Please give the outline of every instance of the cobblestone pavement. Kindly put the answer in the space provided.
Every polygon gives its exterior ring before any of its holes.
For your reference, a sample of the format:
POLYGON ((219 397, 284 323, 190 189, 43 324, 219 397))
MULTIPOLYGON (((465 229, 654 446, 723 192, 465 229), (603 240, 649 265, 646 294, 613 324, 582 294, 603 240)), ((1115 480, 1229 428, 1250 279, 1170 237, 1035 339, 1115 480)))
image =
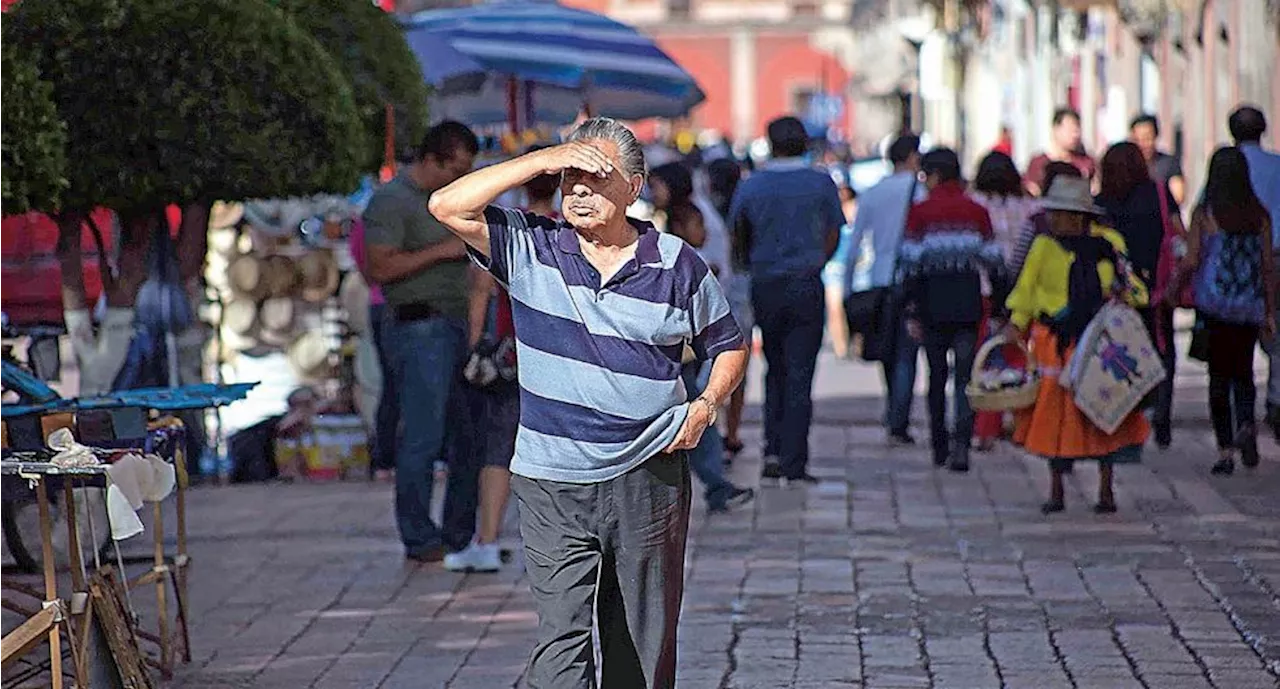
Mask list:
MULTIPOLYGON (((1091 512, 1096 472, 1083 466, 1070 478, 1067 513, 1044 518, 1037 509, 1048 484, 1044 464, 1008 448, 974 456, 974 471, 964 476, 933 469, 923 449, 889 449, 873 424, 838 422, 831 410, 838 400, 874 394, 875 373, 869 367, 823 360, 819 407, 812 469, 824 482, 806 489, 765 488, 751 509, 708 518, 695 497, 680 653, 680 689, 996 688, 1025 689, 1275 689, 1280 680, 1280 450, 1267 439, 1263 467, 1227 478, 1208 477, 1213 452, 1207 428, 1180 428, 1174 449, 1117 471, 1118 514, 1098 517, 1091 512)), ((391 526, 389 487, 369 484, 311 484, 199 489, 191 501, 195 659, 169 686, 190 689, 222 687, 297 688, 494 688, 518 686, 537 623, 519 566, 497 575, 453 575, 435 566, 406 566, 391 526)), ((755 483, 760 457, 748 451, 732 469, 739 482, 755 483)))

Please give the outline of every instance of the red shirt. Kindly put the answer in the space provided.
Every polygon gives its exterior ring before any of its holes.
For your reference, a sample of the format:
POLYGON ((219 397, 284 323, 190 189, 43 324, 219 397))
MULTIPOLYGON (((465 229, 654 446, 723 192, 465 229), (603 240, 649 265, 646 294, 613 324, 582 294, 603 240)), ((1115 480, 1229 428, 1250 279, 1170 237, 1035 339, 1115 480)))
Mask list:
POLYGON ((899 271, 904 290, 906 312, 927 322, 942 324, 977 324, 982 320, 983 306, 981 280, 984 273, 990 279, 997 302, 1002 302, 1007 283, 1002 251, 995 241, 990 215, 986 209, 968 196, 962 183, 954 181, 941 184, 931 189, 926 200, 910 208, 899 254, 899 271))
POLYGON ((903 240, 921 240, 926 234, 953 232, 977 232, 985 242, 993 238, 992 224, 988 211, 968 195, 962 182, 946 182, 929 191, 927 199, 909 209, 903 240))
MULTIPOLYGON (((1040 196, 1048 190, 1043 189, 1045 175, 1047 167, 1052 161, 1047 154, 1042 153, 1031 160, 1024 177, 1025 182, 1033 184, 1040 189, 1040 196)), ((1069 162, 1077 168, 1086 179, 1092 179, 1096 171, 1096 165, 1093 159, 1086 154, 1077 152, 1072 154, 1069 162)))

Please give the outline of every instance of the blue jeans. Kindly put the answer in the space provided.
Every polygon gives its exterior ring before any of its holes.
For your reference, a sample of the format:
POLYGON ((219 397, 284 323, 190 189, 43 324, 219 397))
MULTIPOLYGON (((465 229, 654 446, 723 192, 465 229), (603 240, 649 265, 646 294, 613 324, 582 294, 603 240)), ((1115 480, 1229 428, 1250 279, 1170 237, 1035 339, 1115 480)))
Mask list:
MULTIPOLYGON (((706 429, 697 447, 690 451, 689 459, 692 470, 704 487, 704 496, 709 510, 723 508, 727 499, 736 487, 724 477, 723 447, 723 439, 716 426, 713 424, 706 429)), ((689 399, 695 399, 705 388, 709 381, 711 366, 710 362, 695 362, 682 366, 682 376, 689 399)))
MULTIPOLYGON (((395 361, 394 377, 398 378, 400 407, 404 421, 396 455, 396 516, 398 528, 407 553, 414 555, 444 546, 441 529, 431 519, 431 502, 434 483, 434 466, 437 461, 448 461, 452 456, 451 447, 459 434, 455 426, 466 419, 460 411, 460 372, 465 345, 464 325, 460 320, 442 316, 412 321, 393 320, 389 329, 395 361)), ((450 491, 445 496, 445 512, 450 513, 458 501, 467 497, 450 491)))
POLYGON ((383 303, 370 305, 370 326, 382 376, 382 386, 375 418, 374 438, 371 448, 371 470, 392 469, 396 466, 395 459, 399 433, 400 411, 393 353, 391 348, 394 336, 389 333, 394 324, 387 305, 383 303))
POLYGON ((917 374, 918 356, 920 345, 908 335, 905 318, 898 325, 898 333, 893 356, 881 362, 885 382, 887 402, 885 424, 891 434, 904 435, 908 432, 917 374))
POLYGON ((762 347, 766 362, 764 420, 765 456, 778 456, 783 477, 798 478, 806 473, 809 459, 808 437, 812 419, 812 385, 818 356, 822 343, 825 315, 825 297, 820 275, 756 280, 752 286, 752 301, 757 324, 762 332, 762 347))

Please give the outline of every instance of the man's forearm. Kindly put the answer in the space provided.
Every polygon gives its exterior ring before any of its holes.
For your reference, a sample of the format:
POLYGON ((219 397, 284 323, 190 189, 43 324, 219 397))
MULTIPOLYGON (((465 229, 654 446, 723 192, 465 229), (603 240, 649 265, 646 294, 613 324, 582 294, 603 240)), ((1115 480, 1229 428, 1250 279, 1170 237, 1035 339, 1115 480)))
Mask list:
POLYGON ((719 407, 733 392, 741 383, 745 373, 748 357, 748 353, 745 347, 740 349, 724 352, 718 355, 713 361, 708 384, 706 388, 700 396, 709 400, 715 406, 719 407))
POLYGON ((406 279, 428 268, 441 263, 463 260, 466 258, 466 246, 460 239, 452 238, 418 250, 408 251, 395 251, 386 255, 378 256, 376 260, 371 257, 368 262, 367 275, 381 285, 406 279))
POLYGON ((505 192, 518 187, 546 171, 536 155, 522 156, 477 170, 466 175, 432 194, 429 204, 430 213, 473 248, 487 255, 489 251, 487 227, 483 219, 484 209, 505 192))

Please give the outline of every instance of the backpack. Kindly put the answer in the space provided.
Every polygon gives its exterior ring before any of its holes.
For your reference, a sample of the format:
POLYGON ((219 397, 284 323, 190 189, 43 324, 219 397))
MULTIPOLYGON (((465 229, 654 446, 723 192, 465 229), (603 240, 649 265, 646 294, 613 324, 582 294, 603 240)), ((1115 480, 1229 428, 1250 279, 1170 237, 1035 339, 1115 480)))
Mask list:
POLYGON ((1220 229, 1205 236, 1202 241, 1202 254, 1200 264, 1194 276, 1195 307, 1204 314, 1216 319, 1233 323, 1260 325, 1265 319, 1265 304, 1262 275, 1262 235, 1255 233, 1228 233, 1220 229))

